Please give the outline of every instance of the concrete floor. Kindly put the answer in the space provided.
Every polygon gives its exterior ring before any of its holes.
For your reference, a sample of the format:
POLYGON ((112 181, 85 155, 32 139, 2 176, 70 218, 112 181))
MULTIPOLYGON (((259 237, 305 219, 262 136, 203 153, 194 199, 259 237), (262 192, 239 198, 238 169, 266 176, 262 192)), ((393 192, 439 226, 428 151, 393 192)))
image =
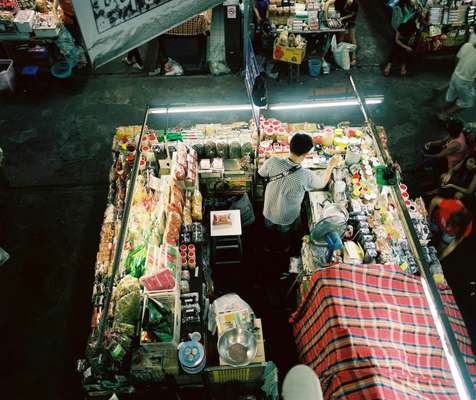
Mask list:
MULTIPOLYGON (((1 330, 6 344, 0 366, 1 393, 14 392, 10 398, 23 399, 35 392, 36 398, 59 399, 78 399, 79 383, 74 371, 76 359, 82 354, 89 328, 89 303, 92 286, 94 264, 107 191, 107 179, 111 161, 111 139, 116 126, 141 123, 146 104, 186 103, 191 104, 242 104, 248 101, 241 76, 210 77, 150 78, 141 74, 125 73, 125 66, 108 66, 117 73, 100 73, 79 77, 73 86, 63 87, 54 84, 35 97, 30 94, 0 99, 0 145, 5 153, 4 169, 11 185, 7 196, 2 196, 0 243, 11 255, 11 259, 2 269, 1 330)), ((387 17, 377 0, 362 0, 358 28, 360 43, 359 66, 351 71, 364 95, 381 94, 385 96, 385 103, 371 108, 373 119, 387 128, 391 149, 406 171, 410 171, 419 159, 419 150, 424 142, 444 133, 434 117, 443 100, 431 101, 431 89, 445 82, 452 72, 452 60, 421 61, 410 67, 410 75, 404 79, 397 77, 383 78, 381 70, 391 38, 387 17)), ((291 85, 284 82, 269 82, 270 103, 287 102, 346 93, 350 88, 344 71, 333 71, 331 75, 315 79, 303 77, 303 82, 291 85)), ((467 282, 475 279, 474 272, 461 262, 475 240, 473 236, 448 263, 448 278, 469 320, 476 320, 471 313, 476 309, 467 291, 467 282)), ((361 123, 362 117, 357 107, 275 115, 284 120, 322 121, 330 124, 345 120, 361 123)), ((228 113, 209 116, 186 115, 176 122, 185 125, 200 122, 247 120, 249 115, 241 113, 228 113)), ((418 177, 409 173, 406 180, 411 187, 418 188, 418 177)), ((466 119, 475 114, 473 108, 462 115, 466 119)))

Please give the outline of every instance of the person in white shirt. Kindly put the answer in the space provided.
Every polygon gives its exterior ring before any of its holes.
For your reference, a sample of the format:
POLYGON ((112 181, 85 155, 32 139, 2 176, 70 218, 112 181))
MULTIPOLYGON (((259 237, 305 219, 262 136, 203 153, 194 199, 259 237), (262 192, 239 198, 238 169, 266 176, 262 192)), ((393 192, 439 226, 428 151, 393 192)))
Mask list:
POLYGON ((468 42, 462 46, 457 55, 458 62, 450 81, 446 96, 446 100, 449 104, 442 112, 438 114, 438 119, 445 122, 452 115, 465 108, 471 108, 474 104, 475 93, 474 84, 476 77, 476 34, 472 33, 468 42))

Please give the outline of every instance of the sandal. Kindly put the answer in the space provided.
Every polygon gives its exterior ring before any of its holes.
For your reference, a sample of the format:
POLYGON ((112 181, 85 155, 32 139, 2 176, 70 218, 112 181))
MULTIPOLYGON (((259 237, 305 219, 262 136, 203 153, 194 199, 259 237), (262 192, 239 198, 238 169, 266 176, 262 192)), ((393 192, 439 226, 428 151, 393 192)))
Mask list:
POLYGON ((383 72, 383 74, 385 77, 389 77, 391 72, 391 68, 385 68, 383 72))
POLYGON ((407 76, 407 72, 406 68, 401 68, 400 73, 401 76, 403 77, 407 76))

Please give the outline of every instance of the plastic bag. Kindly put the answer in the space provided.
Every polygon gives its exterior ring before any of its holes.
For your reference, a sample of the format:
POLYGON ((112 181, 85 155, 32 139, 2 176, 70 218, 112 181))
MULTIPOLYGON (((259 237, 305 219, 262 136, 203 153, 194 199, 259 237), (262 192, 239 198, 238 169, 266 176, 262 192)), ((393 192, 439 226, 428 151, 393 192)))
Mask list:
POLYGON ((241 144, 239 141, 236 140, 232 142, 231 143, 229 147, 229 155, 231 159, 237 159, 241 158, 242 154, 242 151, 241 144))
POLYGON ((250 315, 254 313, 251 307, 241 297, 234 293, 230 293, 216 299, 212 304, 210 308, 210 312, 208 316, 208 328, 210 332, 214 333, 216 326, 216 316, 222 313, 226 313, 243 310, 248 310, 250 315))
POLYGON ((131 276, 131 275, 127 275, 121 279, 114 291, 113 296, 113 300, 115 301, 123 297, 132 292, 136 291, 140 291, 140 284, 138 279, 131 276))
POLYGON ((336 64, 340 67, 345 70, 349 70, 351 65, 350 61, 350 57, 349 53, 356 50, 356 46, 352 44, 344 42, 340 42, 333 50, 333 54, 336 64))
POLYGON ((115 305, 114 318, 114 323, 117 324, 121 323, 135 325, 138 321, 140 305, 140 291, 134 291, 122 297, 117 301, 115 305))
POLYGON ((165 76, 179 76, 183 75, 184 72, 182 66, 176 61, 170 58, 168 58, 168 60, 164 67, 165 71, 165 76))
POLYGON ((145 330, 152 334, 158 342, 170 342, 173 338, 173 326, 174 318, 172 310, 165 304, 153 298, 149 298, 147 303, 148 319, 145 325, 145 330))
POLYGON ((255 221, 255 216, 252 204, 246 192, 245 194, 236 201, 231 204, 230 209, 240 210, 241 222, 242 226, 247 226, 253 224, 255 221))
POLYGON ((10 256, 4 249, 0 247, 0 266, 4 264, 9 260, 10 256))
POLYGON ((126 259, 125 264, 125 268, 128 273, 134 277, 137 278, 141 277, 145 271, 145 267, 147 252, 147 248, 145 245, 141 245, 130 251, 126 259))

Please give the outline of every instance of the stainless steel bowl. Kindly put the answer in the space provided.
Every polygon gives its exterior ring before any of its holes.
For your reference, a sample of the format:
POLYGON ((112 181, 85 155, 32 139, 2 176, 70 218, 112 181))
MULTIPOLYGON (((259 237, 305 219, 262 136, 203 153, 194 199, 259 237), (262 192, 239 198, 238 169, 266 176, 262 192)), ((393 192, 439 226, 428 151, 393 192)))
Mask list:
POLYGON ((218 339, 218 351, 223 360, 227 363, 234 366, 246 366, 255 358, 257 350, 257 343, 255 335, 251 331, 240 328, 235 328, 227 331, 218 339))

